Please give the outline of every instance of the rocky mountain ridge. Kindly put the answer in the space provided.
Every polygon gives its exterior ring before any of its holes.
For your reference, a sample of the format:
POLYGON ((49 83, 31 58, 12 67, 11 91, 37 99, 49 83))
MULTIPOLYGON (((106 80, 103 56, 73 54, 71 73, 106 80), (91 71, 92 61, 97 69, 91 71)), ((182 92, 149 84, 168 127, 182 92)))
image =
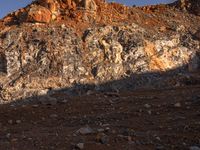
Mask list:
MULTIPOLYGON (((18 99, 43 95, 51 95, 54 91, 66 88, 66 93, 74 92, 79 94, 93 90, 100 91, 106 90, 117 91, 125 89, 150 88, 157 88, 175 86, 183 86, 193 80, 199 83, 199 79, 193 73, 198 73, 200 65, 200 18, 197 13, 186 9, 190 12, 184 12, 178 9, 182 1, 179 1, 170 5, 163 5, 139 7, 129 7, 114 3, 108 3, 102 0, 68 0, 64 1, 58 0, 37 0, 28 6, 6 16, 0 23, 0 67, 1 103, 6 103, 18 99)), ((195 5, 193 0, 191 7, 200 5, 195 5)))

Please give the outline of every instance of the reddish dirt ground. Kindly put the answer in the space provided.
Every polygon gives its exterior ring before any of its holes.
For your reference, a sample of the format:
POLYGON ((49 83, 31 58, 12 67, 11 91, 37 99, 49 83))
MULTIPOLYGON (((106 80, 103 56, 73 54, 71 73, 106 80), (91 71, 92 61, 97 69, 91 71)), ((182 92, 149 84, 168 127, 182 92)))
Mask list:
MULTIPOLYGON (((200 86, 191 86, 171 89, 157 90, 141 90, 129 92, 118 93, 99 93, 72 98, 66 97, 64 102, 53 105, 32 104, 19 106, 5 105, 0 106, 0 150, 65 150, 76 149, 78 143, 84 143, 84 149, 89 150, 156 150, 172 150, 187 150, 191 146, 200 146, 200 86), (80 134, 78 130, 87 126, 94 130, 88 134, 84 133, 80 134)), ((79 145, 79 149, 83 148, 79 145)))

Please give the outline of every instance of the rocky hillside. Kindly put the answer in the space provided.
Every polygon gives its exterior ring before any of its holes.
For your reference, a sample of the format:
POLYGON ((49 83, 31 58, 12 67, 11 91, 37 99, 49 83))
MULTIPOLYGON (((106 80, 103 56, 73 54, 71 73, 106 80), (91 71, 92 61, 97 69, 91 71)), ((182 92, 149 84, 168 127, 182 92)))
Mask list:
POLYGON ((140 7, 129 7, 114 3, 108 3, 103 0, 37 0, 28 6, 8 15, 0 21, 0 67, 1 103, 6 103, 18 99, 42 95, 50 95, 55 91, 62 89, 69 94, 73 93, 80 94, 93 90, 102 91, 106 90, 117 91, 125 89, 148 88, 159 88, 177 86, 182 86, 199 82, 198 74, 200 66, 200 30, 199 3, 192 0, 187 3, 183 12, 182 1, 178 1, 170 5, 163 5, 140 7))

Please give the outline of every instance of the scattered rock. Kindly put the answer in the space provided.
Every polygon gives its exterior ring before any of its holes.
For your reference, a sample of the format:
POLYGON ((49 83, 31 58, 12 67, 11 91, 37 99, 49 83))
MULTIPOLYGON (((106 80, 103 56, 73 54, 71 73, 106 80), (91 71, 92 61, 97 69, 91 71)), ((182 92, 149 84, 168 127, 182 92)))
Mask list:
POLYGON ((63 25, 62 23, 61 28, 65 29, 66 27, 64 23, 63 25))
POLYGON ((179 103, 174 104, 174 107, 179 108, 181 107, 181 103, 177 102, 179 103))
POLYGON ((153 111, 149 110, 147 111, 150 116, 152 113, 152 112, 153 111))
POLYGON ((40 106, 36 104, 34 105, 32 105, 32 107, 37 108, 40 106))
POLYGON ((165 150, 165 147, 163 146, 158 146, 157 145, 156 150, 165 150))
POLYGON ((21 123, 21 120, 16 120, 16 123, 19 124, 21 123))
POLYGON ((9 134, 8 132, 6 135, 6 139, 7 137, 9 139, 11 136, 10 132, 9 134))
POLYGON ((162 26, 158 29, 162 32, 166 32, 167 31, 167 27, 163 26, 162 26))
POLYGON ((38 92, 38 96, 44 96, 48 95, 49 89, 42 89, 44 90, 39 90, 38 92))
POLYGON ((106 127, 105 130, 106 132, 110 131, 110 127, 106 127))
POLYGON ((76 144, 75 148, 79 149, 80 150, 84 149, 84 143, 79 143, 77 144, 76 144))
POLYGON ((98 133, 100 134, 97 134, 96 138, 97 142, 100 142, 102 144, 108 144, 109 140, 109 138, 106 134, 102 133, 98 133))
POLYGON ((145 104, 144 107, 147 108, 151 108, 151 105, 147 104, 145 104))
POLYGON ((161 141, 161 138, 157 136, 156 137, 155 136, 156 140, 161 141))
POLYGON ((84 135, 90 134, 94 133, 93 129, 88 126, 84 127, 83 127, 79 129, 76 133, 78 133, 84 135))
POLYGON ((52 114, 51 113, 50 118, 57 118, 59 116, 56 114, 52 114))
POLYGON ((132 129, 122 129, 120 133, 124 136, 134 136, 135 135, 135 131, 132 129))
POLYGON ((106 130, 102 129, 97 129, 97 132, 104 132, 106 130))
POLYGON ((8 120, 9 125, 10 124, 13 124, 13 120, 8 120))
POLYGON ((64 104, 68 103, 68 100, 64 100, 62 101, 60 102, 64 104))

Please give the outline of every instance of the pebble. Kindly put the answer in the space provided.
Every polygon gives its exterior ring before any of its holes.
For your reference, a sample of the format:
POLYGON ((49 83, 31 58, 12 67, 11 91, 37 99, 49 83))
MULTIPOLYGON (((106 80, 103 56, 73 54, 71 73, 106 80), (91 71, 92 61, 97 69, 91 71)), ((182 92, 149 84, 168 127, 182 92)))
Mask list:
POLYGON ((57 118, 59 116, 56 114, 52 114, 51 113, 50 118, 57 118))
POLYGON ((147 108, 151 108, 151 105, 147 104, 145 104, 144 107, 147 108))
POLYGON ((151 115, 152 113, 151 109, 150 111, 149 109, 148 114, 151 115))
POLYGON ((97 129, 98 132, 104 132, 105 130, 101 128, 102 129, 97 129))
POLYGON ((78 143, 75 147, 80 150, 84 149, 84 143, 78 143))
POLYGON ((90 134, 94 133, 93 129, 88 126, 87 127, 83 127, 78 130, 77 133, 79 133, 83 135, 90 134))
POLYGON ((160 115, 160 112, 156 112, 157 115, 160 115))
POLYGON ((41 96, 48 95, 49 89, 45 89, 38 91, 38 96, 41 96))
POLYGON ((36 108, 40 106, 37 105, 32 105, 32 107, 36 108))
POLYGON ((103 124, 102 127, 106 127, 111 125, 110 124, 103 124))
POLYGON ((13 121, 11 120, 8 121, 9 124, 13 124, 13 121))
POLYGON ((134 136, 135 135, 135 131, 131 129, 123 129, 122 131, 121 129, 121 134, 124 136, 134 136))
POLYGON ((164 26, 162 26, 158 29, 162 32, 164 32, 168 29, 164 26))
POLYGON ((109 140, 109 138, 106 134, 102 133, 100 133, 98 134, 97 135, 96 139, 98 143, 99 142, 102 144, 108 144, 109 140))
POLYGON ((19 124, 21 123, 21 120, 16 120, 16 123, 19 124))
POLYGON ((61 27, 63 29, 67 28, 66 27, 65 24, 62 24, 61 27))
POLYGON ((90 90, 88 90, 86 94, 87 95, 92 95, 94 92, 90 90))
POLYGON ((160 137, 156 137, 156 140, 161 141, 161 138, 160 137))
POLYGON ((177 102, 179 103, 174 104, 174 107, 179 108, 181 107, 181 103, 177 102))
POLYGON ((196 146, 192 146, 188 149, 191 150, 200 150, 200 147, 196 146))
POLYGON ((108 131, 111 129, 108 127, 107 126, 105 130, 108 131))
POLYGON ((9 133, 7 133, 6 136, 6 138, 10 138, 11 134, 9 133))
POLYGON ((63 103, 64 103, 64 104, 68 102, 68 100, 64 100, 60 102, 63 103))

